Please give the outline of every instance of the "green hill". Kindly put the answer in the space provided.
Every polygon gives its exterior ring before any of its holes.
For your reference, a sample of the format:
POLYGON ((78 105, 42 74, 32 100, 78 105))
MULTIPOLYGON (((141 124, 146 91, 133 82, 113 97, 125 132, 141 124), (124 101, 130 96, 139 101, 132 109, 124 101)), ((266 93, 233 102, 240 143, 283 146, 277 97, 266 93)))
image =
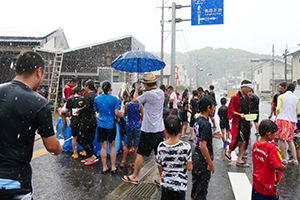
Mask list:
MULTIPOLYGON (((249 59, 256 58, 271 58, 271 56, 267 55, 252 53, 244 50, 229 48, 220 48, 214 49, 211 47, 206 47, 204 48, 184 53, 178 52, 176 54, 176 63, 184 63, 186 67, 188 76, 196 79, 197 71, 196 73, 197 60, 198 62, 198 69, 202 68, 204 69, 200 78, 202 83, 205 82, 210 83, 212 79, 220 78, 224 76, 228 73, 236 76, 240 76, 242 71, 250 70, 251 65, 255 65, 258 63, 251 63, 249 59), (212 74, 212 77, 207 77, 208 72, 212 74)), ((164 61, 169 64, 171 59, 171 54, 164 54, 164 61)), ((154 52, 154 54, 160 56, 160 53, 154 52)))

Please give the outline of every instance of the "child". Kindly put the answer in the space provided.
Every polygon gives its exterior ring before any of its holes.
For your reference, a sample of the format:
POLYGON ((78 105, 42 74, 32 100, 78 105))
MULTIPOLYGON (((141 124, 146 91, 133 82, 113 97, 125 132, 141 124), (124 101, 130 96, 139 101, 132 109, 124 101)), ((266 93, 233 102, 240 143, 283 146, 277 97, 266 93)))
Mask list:
POLYGON ((177 116, 171 115, 165 119, 165 129, 167 133, 169 138, 165 141, 160 143, 157 150, 156 163, 159 169, 159 173, 161 177, 161 183, 158 183, 155 179, 154 184, 160 184, 162 193, 161 199, 166 200, 180 200, 185 199, 185 191, 187 191, 187 183, 188 181, 187 170, 191 171, 193 167, 192 164, 192 159, 191 148, 189 144, 180 140, 179 135, 181 128, 180 120, 177 116))
POLYGON ((227 111, 227 107, 226 105, 227 101, 225 97, 222 97, 220 101, 222 106, 219 108, 218 113, 220 120, 220 127, 222 134, 222 139, 224 144, 224 148, 226 148, 230 143, 228 141, 230 131, 229 124, 228 116, 227 111), (225 135, 225 131, 226 133, 226 138, 225 135))
POLYGON ((124 115, 128 117, 128 119, 125 127, 127 138, 126 148, 124 148, 123 156, 122 160, 120 164, 120 167, 125 167, 125 163, 128 152, 129 154, 129 149, 131 149, 133 145, 134 147, 134 161, 128 165, 132 168, 134 168, 135 158, 136 160, 138 146, 141 132, 141 123, 140 118, 143 118, 143 105, 139 103, 135 103, 133 100, 133 97, 135 90, 131 90, 131 101, 125 104, 125 110, 124 115))
POLYGON ((65 105, 67 101, 66 99, 62 99, 60 103, 61 108, 60 106, 57 111, 58 111, 59 118, 60 116, 62 120, 62 124, 60 128, 61 129, 60 132, 59 137, 63 139, 64 139, 64 138, 63 134, 66 122, 66 114, 64 111, 62 114, 61 110, 64 108, 65 108, 66 105, 65 105))
POLYGON ((276 186, 280 181, 281 173, 287 168, 282 163, 281 157, 279 151, 274 142, 272 142, 278 129, 275 123, 270 120, 266 119, 260 123, 259 128, 260 139, 254 143, 252 152, 253 166, 253 179, 252 200, 261 200, 265 199, 272 200, 272 199, 277 200, 276 193, 276 186))
POLYGON ((195 123, 196 120, 195 115, 200 112, 199 109, 199 100, 198 96, 199 94, 197 90, 194 90, 192 93, 193 96, 190 102, 190 109, 192 110, 191 114, 190 125, 190 139, 193 140, 193 135, 194 131, 193 127, 195 123))
POLYGON ((209 120, 209 115, 214 113, 215 109, 215 104, 212 98, 206 95, 207 96, 202 97, 199 102, 200 116, 198 117, 194 127, 196 136, 195 149, 192 160, 193 160, 192 181, 192 189, 191 196, 192 200, 199 199, 206 199, 207 193, 208 184, 211 176, 211 172, 214 173, 213 154, 212 137, 221 138, 221 133, 219 132, 212 133, 211 126, 209 120))
POLYGON ((189 109, 188 104, 189 97, 189 93, 187 89, 186 92, 185 90, 182 96, 182 104, 180 113, 180 117, 182 124, 182 137, 186 137, 187 124, 188 122, 187 117, 187 113, 189 109))

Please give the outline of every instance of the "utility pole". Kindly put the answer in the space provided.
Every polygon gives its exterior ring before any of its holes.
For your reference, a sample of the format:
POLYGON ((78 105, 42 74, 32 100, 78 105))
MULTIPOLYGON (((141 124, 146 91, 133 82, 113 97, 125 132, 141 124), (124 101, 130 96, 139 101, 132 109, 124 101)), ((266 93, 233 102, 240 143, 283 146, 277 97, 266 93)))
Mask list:
MULTIPOLYGON (((163 62, 164 56, 164 0, 162 0, 162 11, 161 26, 161 59, 163 62)), ((163 69, 161 69, 160 74, 160 80, 162 86, 163 83, 163 69)))
POLYGON ((284 71, 285 75, 285 81, 287 84, 287 54, 288 52, 287 47, 286 45, 285 54, 284 52, 285 62, 285 73, 284 71))
MULTIPOLYGON (((175 84, 175 57, 176 49, 175 51, 176 34, 176 20, 175 22, 176 16, 176 3, 174 2, 172 2, 172 22, 171 29, 172 33, 171 42, 171 84, 174 88, 175 84)), ((175 89, 176 91, 176 88, 175 89)))
POLYGON ((172 9, 171 32, 172 32, 171 36, 171 85, 174 86, 175 86, 175 64, 176 50, 175 46, 176 40, 176 23, 178 23, 184 21, 191 21, 191 19, 184 19, 176 18, 176 9, 179 9, 185 7, 191 7, 190 5, 186 6, 178 5, 177 6, 175 2, 172 2, 172 9))

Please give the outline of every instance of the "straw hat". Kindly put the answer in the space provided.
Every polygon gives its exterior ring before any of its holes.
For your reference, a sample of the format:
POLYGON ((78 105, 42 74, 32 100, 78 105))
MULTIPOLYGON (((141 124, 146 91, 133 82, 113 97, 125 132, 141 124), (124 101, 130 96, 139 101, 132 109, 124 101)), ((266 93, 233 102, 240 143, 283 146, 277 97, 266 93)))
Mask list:
POLYGON ((142 83, 147 83, 145 84, 149 83, 153 83, 157 82, 157 80, 156 76, 152 73, 146 73, 144 76, 143 81, 142 79, 142 83))

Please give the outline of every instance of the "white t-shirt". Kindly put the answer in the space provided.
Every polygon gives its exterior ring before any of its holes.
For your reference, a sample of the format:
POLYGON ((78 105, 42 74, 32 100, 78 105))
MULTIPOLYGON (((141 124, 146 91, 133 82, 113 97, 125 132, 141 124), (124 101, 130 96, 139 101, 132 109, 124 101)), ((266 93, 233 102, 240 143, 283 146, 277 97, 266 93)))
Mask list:
POLYGON ((142 125, 141 130, 148 133, 153 133, 160 132, 164 130, 163 116, 163 112, 164 94, 162 90, 149 90, 151 91, 147 91, 137 98, 139 103, 140 103, 144 105, 144 110, 143 121, 142 125))
POLYGON ((170 95, 170 99, 174 99, 173 103, 172 101, 173 104, 173 108, 177 108, 175 109, 179 108, 177 106, 177 96, 175 92, 174 92, 170 95))

